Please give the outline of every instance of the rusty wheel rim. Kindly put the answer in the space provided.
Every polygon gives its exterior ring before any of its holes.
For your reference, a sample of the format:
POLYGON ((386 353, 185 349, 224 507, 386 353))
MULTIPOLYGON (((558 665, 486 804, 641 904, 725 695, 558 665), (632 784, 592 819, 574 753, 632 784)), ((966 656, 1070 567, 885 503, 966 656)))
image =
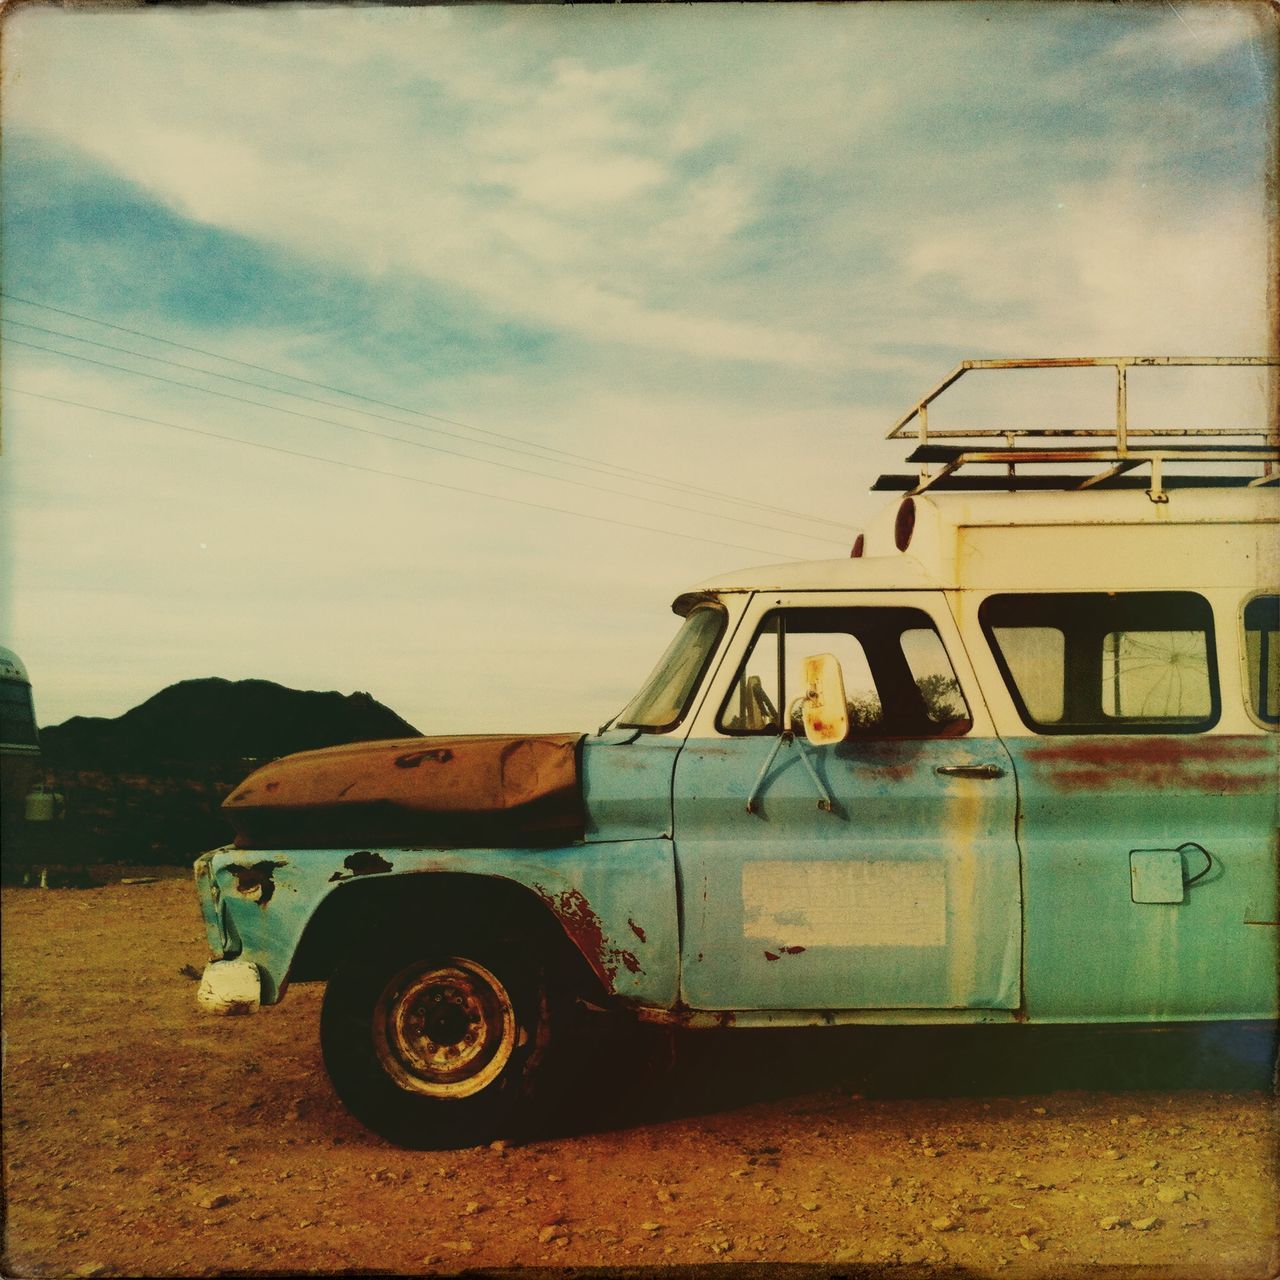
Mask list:
POLYGON ((509 995, 500 980, 483 966, 469 959, 452 958, 439 962, 415 964, 399 972, 386 987, 376 1005, 373 1023, 375 1047, 384 1070, 402 1089, 432 1097, 460 1098, 475 1094, 493 1082, 508 1064, 517 1040, 515 1012, 509 995))

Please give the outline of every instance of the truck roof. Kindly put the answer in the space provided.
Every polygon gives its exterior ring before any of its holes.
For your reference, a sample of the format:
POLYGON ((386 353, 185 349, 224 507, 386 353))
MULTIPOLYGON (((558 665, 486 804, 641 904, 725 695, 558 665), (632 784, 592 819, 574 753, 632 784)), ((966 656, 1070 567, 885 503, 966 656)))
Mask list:
POLYGON ((695 593, 723 593, 762 590, 916 590, 937 589, 944 584, 928 573, 923 564, 911 556, 895 555, 788 562, 727 572, 706 581, 694 589, 695 593))
POLYGON ((1153 502, 1144 492, 1128 490, 994 493, 928 493, 891 502, 866 528, 863 556, 775 564, 722 573, 700 584, 694 591, 717 593, 768 590, 921 590, 1002 585, 1026 589, 1094 586, 1098 589, 1195 587, 1275 581, 1280 557, 1280 489, 1268 486, 1231 489, 1178 489, 1168 493, 1166 502, 1153 502), (911 528, 905 551, 898 548, 900 513, 909 508, 911 528))

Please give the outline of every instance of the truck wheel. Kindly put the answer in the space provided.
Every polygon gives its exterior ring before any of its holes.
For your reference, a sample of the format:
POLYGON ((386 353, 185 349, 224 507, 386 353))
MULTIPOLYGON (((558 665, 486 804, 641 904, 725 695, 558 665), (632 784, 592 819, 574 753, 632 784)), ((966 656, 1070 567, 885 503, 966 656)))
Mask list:
POLYGON ((550 1032, 549 1002, 541 969, 502 947, 446 946, 425 954, 421 947, 389 947, 340 965, 328 983, 321 1016, 321 1043, 326 1067, 337 1094, 352 1114, 370 1129, 398 1145, 417 1149, 478 1145, 509 1132, 526 1098, 550 1032))

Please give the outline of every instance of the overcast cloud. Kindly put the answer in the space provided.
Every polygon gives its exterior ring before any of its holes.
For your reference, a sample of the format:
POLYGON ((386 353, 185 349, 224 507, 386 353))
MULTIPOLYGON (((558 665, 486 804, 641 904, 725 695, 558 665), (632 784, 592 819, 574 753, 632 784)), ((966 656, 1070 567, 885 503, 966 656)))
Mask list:
MULTIPOLYGON (((841 554, 877 504, 867 487, 901 456, 880 439, 897 416, 963 357, 1071 354, 1259 354, 1268 351, 1268 122, 1275 119, 1276 20, 1264 5, 938 5, 22 10, 7 17, 4 50, 4 634, 32 670, 41 722, 123 711, 178 678, 262 676, 301 688, 367 689, 425 731, 592 728, 624 703, 675 625, 665 606, 681 588, 734 565, 841 554), (112 351, 114 346, 231 375, 238 383, 112 351), (663 476, 677 488, 651 488, 617 467, 663 476), (349 400, 266 370, 361 394, 349 400), (597 460, 571 470, 552 448, 597 460), (734 507, 689 487, 759 504, 734 507)), ((1258 413, 1262 383, 1179 380, 1159 411, 1182 416, 1258 413)), ((1071 412, 1110 411, 1106 380, 1076 402, 1071 412)))

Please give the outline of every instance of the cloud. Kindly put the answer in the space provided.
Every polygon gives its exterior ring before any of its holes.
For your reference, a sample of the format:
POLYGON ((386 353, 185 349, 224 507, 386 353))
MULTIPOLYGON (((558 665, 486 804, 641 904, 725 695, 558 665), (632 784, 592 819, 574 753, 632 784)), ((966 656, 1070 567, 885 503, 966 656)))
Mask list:
MULTIPOLYGON (((182 342, 745 499, 861 523, 879 502, 862 491, 878 470, 900 468, 901 450, 880 438, 908 404, 966 355, 1256 349, 1265 336, 1267 122, 1274 116, 1273 42, 1230 7, 987 5, 949 6, 483 6, 94 11, 25 8, 5 23, 5 287, 182 342)), ((822 545, 617 496, 638 483, 567 470, 588 489, 536 480, 9 347, 5 379, 72 398, 477 490, 470 496, 9 397, 4 495, 15 528, 16 644, 28 655, 56 654, 67 712, 96 710, 85 673, 109 651, 129 650, 112 697, 191 674, 257 674, 315 687, 367 687, 426 729, 595 724, 624 700, 668 637, 673 591, 762 554, 667 536, 680 533, 808 557, 822 545), (494 501, 481 490, 648 526, 652 533, 494 501)), ((1222 406, 1189 388, 1167 408, 1222 406)))
MULTIPOLYGON (((302 81, 297 51, 284 61, 297 68, 284 101, 274 69, 259 62, 260 76, 243 73, 239 92, 229 96, 222 85, 230 39, 209 25, 201 73, 186 64, 180 77, 163 58, 148 67, 149 92, 140 99, 103 75, 97 37, 90 63, 77 58, 84 30, 112 45, 124 28, 99 24, 92 14, 82 28, 61 25, 64 60, 43 67, 50 98, 99 104, 75 114, 74 142, 194 219, 380 273, 407 269, 505 306, 525 321, 639 346, 688 344, 706 358, 823 362, 832 354, 820 337, 729 319, 687 297, 680 305, 651 305, 639 286, 645 265, 630 244, 649 216, 648 196, 665 212, 706 206, 697 182, 672 189, 668 153, 637 113, 652 110, 653 91, 640 71, 593 69, 564 56, 526 78, 495 87, 496 101, 475 99, 475 84, 443 64, 431 84, 431 118, 421 120, 417 100, 381 95, 370 103, 357 77, 325 88, 324 117, 313 115, 315 84, 302 81)), ((11 112, 17 123, 46 129, 64 127, 19 92, 11 112)), ((181 46, 190 38, 168 27, 168 35, 181 46)))
MULTIPOLYGON (((265 347, 275 350, 275 363, 304 374, 311 368, 307 355, 341 340, 346 367, 367 363, 381 375, 428 366, 454 374, 479 364, 490 368, 497 352, 507 367, 522 368, 545 353, 546 331, 517 324, 418 276, 389 280, 358 271, 349 263, 312 257, 191 218, 159 201, 144 188, 124 180, 74 148, 22 130, 9 129, 3 156, 5 219, 4 286, 9 293, 87 313, 107 315, 149 331, 169 332, 176 323, 197 346, 210 328, 236 340, 228 353, 264 363, 265 347)), ((116 342, 122 338, 26 307, 12 305, 6 313, 11 320, 37 323, 116 342)), ((170 358, 180 353, 141 343, 142 349, 170 358)))
POLYGON ((990 222, 977 219, 920 223, 902 260, 909 284, 919 291, 957 287, 963 301, 953 316, 936 317, 925 337, 955 342, 958 329, 967 323, 975 350, 1033 354, 1153 354, 1190 351, 1202 354, 1261 354, 1267 349, 1269 330, 1265 293, 1258 286, 1258 267, 1267 260, 1267 229, 1256 203, 1242 199, 1219 201, 1192 219, 1168 207, 1158 192, 1138 190, 1120 178, 1094 184, 1063 185, 1053 206, 990 222), (1029 295, 1042 301, 1033 319, 1023 314, 1012 324, 1003 317, 1011 309, 1023 309, 1029 295), (992 320, 974 325, 974 308, 986 309, 992 320), (1053 223, 1053 236, 1046 237, 1044 223, 1053 223))
MULTIPOLYGON (((1238 48, 1253 27, 1231 10, 1213 20, 1197 9, 1193 45, 1176 19, 1116 19, 1105 39, 1070 61, 1059 50, 1089 23, 1024 18, 992 27, 983 5, 880 21, 864 10, 642 15, 444 12, 418 23, 377 11, 244 17, 154 24, 158 43, 143 56, 132 39, 138 24, 87 14, 76 23, 29 21, 17 49, 38 65, 36 32, 56 30, 59 59, 36 67, 47 101, 66 101, 76 141, 193 218, 380 276, 410 272, 468 294, 528 325, 645 350, 684 349, 691 358, 791 365, 833 374, 861 329, 883 327, 883 315, 839 314, 825 284, 892 309, 894 245, 913 222, 1027 224, 1055 255, 1056 229, 1069 222, 1035 200, 1050 188, 1095 177, 1093 194, 1116 195, 1113 171, 1096 176, 1097 138, 1122 125, 1129 149, 1170 146, 1137 92, 1107 87, 1116 58, 1201 67, 1238 48), (917 94, 887 69, 906 47, 929 63, 928 93, 917 94), (1001 45, 1028 58, 1025 82, 997 74, 1001 45), (131 93, 106 67, 134 64, 146 75, 147 94, 131 93), (767 318, 742 307, 743 285, 774 294, 767 318), (1058 37, 1039 54, 1035 35, 1058 37)), ((62 129, 19 84, 9 109, 14 118, 62 129)), ((1016 303, 1047 309, 1031 274, 1016 303)), ((968 295, 981 303, 986 289, 969 279, 968 295)), ((1180 110, 1177 95, 1161 101, 1162 114, 1180 110)), ((1190 193, 1164 190, 1185 208, 1190 193)))
POLYGON ((1253 45, 1264 33, 1268 19, 1261 7, 1250 3, 1171 3, 1166 4, 1166 12, 1117 39, 1106 51, 1107 59, 1114 62, 1150 61, 1165 64, 1171 61, 1186 67, 1201 67, 1220 61, 1224 55, 1253 45))
POLYGON ((575 213, 594 211, 604 206, 622 204, 662 184, 668 175, 661 165, 648 158, 623 155, 598 156, 585 149, 544 151, 532 160, 517 160, 491 164, 486 170, 487 180, 506 189, 517 199, 552 210, 575 213))

